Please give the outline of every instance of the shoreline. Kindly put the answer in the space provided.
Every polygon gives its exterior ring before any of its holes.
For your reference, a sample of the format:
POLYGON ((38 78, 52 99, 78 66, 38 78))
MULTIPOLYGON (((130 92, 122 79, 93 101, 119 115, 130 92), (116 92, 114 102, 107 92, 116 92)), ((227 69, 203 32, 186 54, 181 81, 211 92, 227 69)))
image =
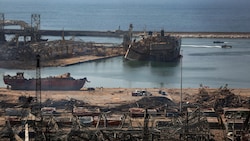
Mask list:
MULTIPOLYGON (((41 62, 41 68, 48 67, 63 67, 75 65, 83 63, 91 62, 101 60, 107 59, 120 56, 122 55, 101 56, 97 56, 89 55, 87 56, 80 56, 68 58, 52 60, 48 61, 41 62)), ((9 69, 19 69, 30 70, 35 69, 36 63, 35 61, 19 61, 13 60, 15 61, 0 61, 0 68, 9 69), (27 65, 28 64, 30 65, 27 65)))
POLYGON ((116 55, 112 56, 108 56, 102 57, 97 57, 94 59, 89 59, 77 61, 72 62, 67 64, 63 64, 62 67, 70 66, 79 64, 84 63, 96 61, 100 60, 109 59, 110 58, 122 56, 123 55, 116 55))

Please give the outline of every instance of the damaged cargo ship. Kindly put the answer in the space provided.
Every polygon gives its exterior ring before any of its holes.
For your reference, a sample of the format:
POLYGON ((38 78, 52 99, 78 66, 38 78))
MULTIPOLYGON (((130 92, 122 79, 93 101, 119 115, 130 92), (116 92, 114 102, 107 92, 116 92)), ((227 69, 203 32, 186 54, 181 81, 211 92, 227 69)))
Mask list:
MULTIPOLYGON (((88 82, 87 78, 75 79, 70 76, 70 73, 65 73, 65 74, 57 76, 52 76, 44 78, 40 78, 41 90, 79 90, 84 86, 85 82, 88 82)), ((15 76, 5 75, 3 77, 4 83, 13 90, 36 90, 36 86, 37 82, 38 79, 34 78, 28 79, 24 77, 24 73, 22 72, 18 72, 15 76)))
POLYGON ((181 56, 180 52, 181 44, 181 38, 179 37, 174 37, 169 35, 165 36, 164 34, 164 30, 162 30, 160 35, 155 35, 157 36, 152 35, 152 32, 149 32, 149 34, 147 37, 143 37, 141 40, 137 41, 136 40, 132 41, 133 42, 127 40, 127 45, 126 42, 124 48, 126 52, 124 58, 128 60, 141 60, 150 61, 169 62, 178 60, 181 56))

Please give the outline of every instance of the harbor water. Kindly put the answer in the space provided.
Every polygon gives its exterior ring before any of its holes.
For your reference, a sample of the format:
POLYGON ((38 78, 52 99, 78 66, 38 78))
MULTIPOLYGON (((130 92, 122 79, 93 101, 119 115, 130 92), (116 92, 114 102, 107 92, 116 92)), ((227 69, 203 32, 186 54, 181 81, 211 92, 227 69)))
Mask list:
MULTIPOLYGON (((87 77, 90 82, 85 85, 87 87, 114 87, 137 88, 149 88, 160 87, 179 88, 181 83, 181 72, 182 74, 182 83, 183 87, 188 88, 188 87, 197 88, 201 84, 211 87, 219 87, 227 84, 231 87, 238 88, 250 88, 250 77, 249 73, 250 67, 248 64, 250 59, 250 40, 246 39, 216 39, 224 42, 229 45, 232 45, 232 48, 221 48, 221 44, 213 44, 214 39, 188 38, 182 40, 182 47, 183 59, 177 62, 168 63, 158 62, 128 61, 123 60, 123 57, 118 57, 90 62, 64 67, 56 67, 42 68, 41 73, 42 77, 52 76, 69 72, 75 78, 87 77)), ((16 72, 25 72, 25 76, 28 78, 36 77, 36 70, 28 70, 4 69, 0 69, 1 76, 4 74, 8 74, 15 75, 16 72)), ((0 84, 1 88, 5 86, 1 78, 0 84)))
MULTIPOLYGON (((130 23, 134 25, 134 30, 158 31, 162 29, 166 31, 200 32, 250 32, 250 17, 249 0, 242 0, 238 1, 232 0, 205 0, 201 2, 200 0, 191 0, 187 1, 179 0, 159 0, 157 3, 152 0, 141 1, 123 0, 118 1, 110 0, 103 2, 96 0, 90 1, 74 0, 70 1, 64 0, 45 0, 41 1, 25 0, 0 0, 0 13, 4 13, 6 20, 23 20, 30 24, 30 18, 33 13, 41 15, 41 29, 90 30, 99 30, 103 31, 120 29, 127 30, 130 23)), ((184 38, 182 41, 182 50, 183 58, 178 62, 173 63, 147 62, 132 62, 124 61, 122 57, 118 57, 64 67, 58 67, 42 68, 41 73, 42 77, 54 76, 68 72, 75 78, 87 77, 91 82, 84 85, 87 87, 114 87, 137 88, 149 88, 158 87, 179 88, 181 84, 186 88, 190 87, 197 88, 201 84, 211 87, 219 87, 227 84, 233 88, 250 88, 250 77, 249 73, 250 67, 249 63, 250 57, 250 39, 220 39, 184 38), (229 49, 221 48, 221 44, 214 44, 213 41, 223 41, 224 43, 233 47, 229 49)), ((0 66, 0 87, 5 87, 1 77, 5 74, 15 75, 16 72, 24 72, 27 78, 37 77, 35 70, 27 70, 5 69, 0 66)), ((75 40, 102 42, 121 43, 122 39, 113 38, 81 37, 74 37, 75 40)), ((49 37, 49 39, 58 39, 55 37, 49 37)), ((15 27, 5 27, 8 28, 17 28, 15 27)), ((73 37, 66 37, 68 39, 73 37)))

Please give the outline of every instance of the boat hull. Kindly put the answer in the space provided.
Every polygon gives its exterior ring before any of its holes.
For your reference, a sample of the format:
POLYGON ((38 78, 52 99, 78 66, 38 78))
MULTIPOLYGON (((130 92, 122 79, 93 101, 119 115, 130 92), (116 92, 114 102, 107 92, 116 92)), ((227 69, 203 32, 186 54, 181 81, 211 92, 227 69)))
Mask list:
MULTIPOLYGON (((149 61, 166 62, 170 62, 177 61, 181 56, 180 52, 181 44, 181 38, 179 37, 167 36, 161 35, 163 36, 150 36, 146 38, 144 38, 136 42, 131 42, 131 43, 127 49, 124 58, 128 60, 134 60, 149 61)), ((123 47, 126 48, 126 46, 123 47)))
MULTIPOLYGON (((87 80, 86 78, 79 79, 75 79, 71 77, 61 77, 63 78, 57 77, 50 77, 46 78, 41 78, 40 80, 41 86, 41 90, 64 90, 62 91, 69 90, 80 90, 84 85, 87 80)), ((12 76, 7 75, 5 76, 4 77, 4 83, 8 86, 10 86, 10 89, 15 90, 33 90, 40 89, 36 87, 39 82, 39 80, 37 79, 27 79, 21 76, 22 77, 12 76)))

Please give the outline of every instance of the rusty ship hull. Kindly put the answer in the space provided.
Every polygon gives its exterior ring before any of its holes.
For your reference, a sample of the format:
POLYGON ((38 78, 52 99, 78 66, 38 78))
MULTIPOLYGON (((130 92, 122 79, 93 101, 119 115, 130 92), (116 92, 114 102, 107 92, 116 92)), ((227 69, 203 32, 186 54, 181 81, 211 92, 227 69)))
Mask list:
POLYGON ((166 36, 164 35, 164 31, 162 31, 161 34, 156 36, 152 35, 148 35, 147 37, 143 37, 140 41, 135 41, 135 40, 128 45, 124 58, 127 60, 135 60, 148 61, 167 62, 177 61, 181 56, 180 52, 181 46, 181 38, 168 35, 166 36))
MULTIPOLYGON (((87 80, 86 78, 78 79, 71 78, 68 72, 67 74, 59 76, 54 77, 40 78, 41 90, 80 90, 84 85, 87 80)), ((4 83, 13 90, 35 90, 38 88, 36 87, 39 79, 35 79, 35 78, 30 79, 24 78, 23 73, 16 73, 18 74, 14 76, 6 75, 3 76, 4 83)))

